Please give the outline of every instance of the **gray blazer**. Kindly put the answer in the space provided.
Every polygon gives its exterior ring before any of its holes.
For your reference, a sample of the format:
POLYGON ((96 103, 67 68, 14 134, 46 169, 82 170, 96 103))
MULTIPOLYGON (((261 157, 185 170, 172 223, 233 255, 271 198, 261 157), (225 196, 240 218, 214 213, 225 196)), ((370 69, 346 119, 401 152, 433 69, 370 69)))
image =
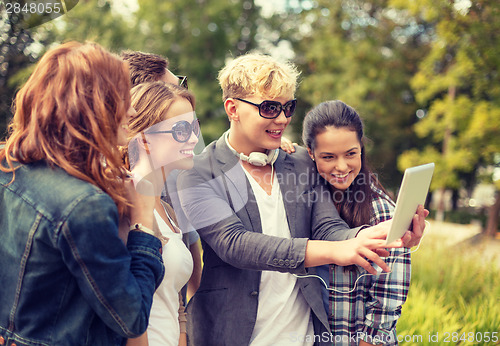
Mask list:
MULTIPOLYGON (((331 196, 316 173, 315 168, 305 149, 300 148, 291 156, 281 150, 274 166, 280 186, 292 240, 262 234, 260 216, 254 195, 237 157, 228 149, 223 136, 205 148, 203 153, 195 158, 194 169, 179 174, 178 181, 179 199, 185 214, 202 239, 204 264, 200 287, 187 306, 188 320, 187 326, 190 345, 200 346, 211 345, 248 345, 256 321, 261 270, 269 270, 301 274, 311 273, 304 266, 306 244, 308 239, 343 240, 354 237, 359 229, 350 229, 339 216, 331 200, 331 196)), ((302 293, 312 310, 313 322, 318 341, 322 335, 329 335, 327 316, 323 306, 319 280, 315 278, 299 278, 298 282, 302 293)))

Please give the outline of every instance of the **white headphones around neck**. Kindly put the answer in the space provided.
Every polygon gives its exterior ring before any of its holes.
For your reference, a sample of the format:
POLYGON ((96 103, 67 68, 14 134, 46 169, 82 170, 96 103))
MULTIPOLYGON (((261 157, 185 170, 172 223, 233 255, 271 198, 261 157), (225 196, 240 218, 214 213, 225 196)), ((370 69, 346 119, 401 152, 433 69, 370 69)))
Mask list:
POLYGON ((237 152, 229 143, 228 138, 228 130, 225 134, 225 141, 230 150, 240 159, 249 163, 255 166, 264 166, 270 163, 272 166, 277 159, 279 154, 279 149, 269 150, 268 153, 256 152, 251 152, 248 156, 242 153, 237 152))

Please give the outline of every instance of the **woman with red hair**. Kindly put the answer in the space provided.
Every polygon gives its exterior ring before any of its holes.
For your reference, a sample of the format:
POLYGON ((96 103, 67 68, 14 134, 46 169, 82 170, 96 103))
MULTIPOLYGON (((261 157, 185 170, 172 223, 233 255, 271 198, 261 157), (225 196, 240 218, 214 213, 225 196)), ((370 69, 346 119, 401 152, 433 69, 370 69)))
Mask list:
POLYGON ((152 233, 154 199, 136 191, 123 166, 117 145, 126 145, 129 119, 135 112, 130 103, 130 84, 127 64, 98 45, 70 42, 54 48, 43 56, 29 79, 16 96, 9 137, 0 152, 0 272, 2 287, 0 291, 0 345, 121 345, 128 338, 140 335, 146 330, 153 293, 163 277, 164 269, 160 253, 161 243, 152 233), (129 217, 134 230, 129 233, 126 246, 118 237, 118 221, 124 217, 129 217))

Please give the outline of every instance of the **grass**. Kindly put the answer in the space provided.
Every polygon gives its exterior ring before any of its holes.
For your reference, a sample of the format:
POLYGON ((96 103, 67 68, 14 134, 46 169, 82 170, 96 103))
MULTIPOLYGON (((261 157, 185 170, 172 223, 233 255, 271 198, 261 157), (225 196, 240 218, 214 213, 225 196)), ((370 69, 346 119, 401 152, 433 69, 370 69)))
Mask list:
POLYGON ((408 299, 403 308, 402 314, 397 327, 398 338, 401 345, 500 345, 500 268, 494 263, 484 261, 478 252, 471 251, 470 246, 460 245, 449 247, 441 246, 435 235, 429 234, 418 251, 412 254, 412 282, 408 299), (492 338, 494 334, 496 331, 496 338, 492 338), (490 341, 486 341, 489 335, 490 341))

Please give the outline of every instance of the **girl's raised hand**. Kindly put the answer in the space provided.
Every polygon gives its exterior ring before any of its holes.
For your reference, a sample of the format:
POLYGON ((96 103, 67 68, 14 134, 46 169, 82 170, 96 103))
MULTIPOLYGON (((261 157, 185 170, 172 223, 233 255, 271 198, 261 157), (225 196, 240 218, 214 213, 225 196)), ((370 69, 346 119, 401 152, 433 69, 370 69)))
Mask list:
POLYGON ((296 151, 294 145, 297 145, 297 143, 293 143, 287 138, 283 136, 281 138, 281 143, 280 148, 284 151, 290 154, 296 151))

